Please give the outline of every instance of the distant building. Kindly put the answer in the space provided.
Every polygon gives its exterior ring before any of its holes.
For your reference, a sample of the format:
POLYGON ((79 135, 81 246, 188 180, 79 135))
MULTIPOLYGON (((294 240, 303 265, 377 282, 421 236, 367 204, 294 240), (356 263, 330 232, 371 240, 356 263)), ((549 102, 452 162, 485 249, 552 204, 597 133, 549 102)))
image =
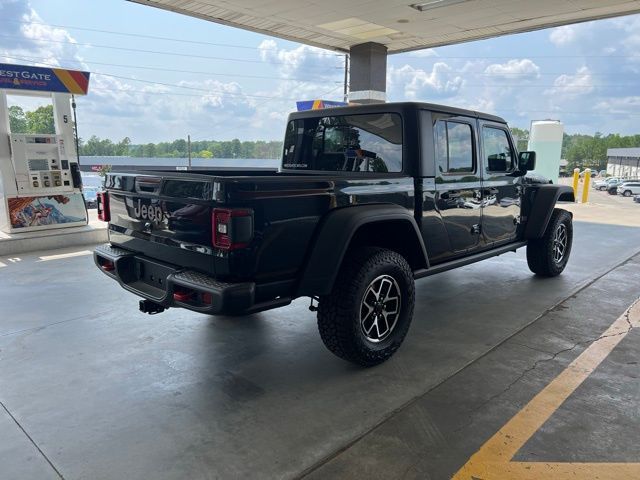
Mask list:
POLYGON ((615 148, 607 150, 607 174, 618 177, 627 178, 640 178, 640 148, 615 148))

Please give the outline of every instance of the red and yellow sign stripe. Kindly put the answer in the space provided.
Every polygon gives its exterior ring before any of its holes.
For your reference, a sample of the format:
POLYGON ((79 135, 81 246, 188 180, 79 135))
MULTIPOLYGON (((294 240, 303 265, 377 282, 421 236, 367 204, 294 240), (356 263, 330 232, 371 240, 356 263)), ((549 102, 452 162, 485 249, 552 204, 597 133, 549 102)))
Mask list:
POLYGON ((54 67, 53 72, 64 85, 68 89, 69 93, 78 94, 87 94, 89 79, 82 71, 76 71, 60 69, 55 69, 54 67))

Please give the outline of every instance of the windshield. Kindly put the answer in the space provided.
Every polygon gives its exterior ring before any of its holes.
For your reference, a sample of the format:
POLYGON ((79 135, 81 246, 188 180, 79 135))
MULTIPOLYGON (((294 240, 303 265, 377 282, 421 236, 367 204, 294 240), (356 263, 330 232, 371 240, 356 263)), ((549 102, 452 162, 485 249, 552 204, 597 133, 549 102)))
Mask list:
POLYGON ((283 165, 285 169, 327 171, 373 172, 377 173, 398 172, 402 171, 402 123, 400 114, 390 113, 381 114, 341 115, 292 120, 288 123, 283 155, 283 165))

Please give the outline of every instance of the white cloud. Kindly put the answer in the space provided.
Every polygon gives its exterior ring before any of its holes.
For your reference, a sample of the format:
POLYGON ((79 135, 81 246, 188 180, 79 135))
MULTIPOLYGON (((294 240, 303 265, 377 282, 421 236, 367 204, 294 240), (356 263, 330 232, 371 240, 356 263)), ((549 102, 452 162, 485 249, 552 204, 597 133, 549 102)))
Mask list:
POLYGON ((505 63, 501 64, 490 64, 483 72, 493 77, 501 78, 518 81, 536 79, 540 77, 540 69, 534 62, 529 59, 512 59, 505 63))
POLYGON ((632 112, 637 113, 640 108, 640 96, 627 96, 629 97, 612 98, 601 101, 595 105, 595 109, 601 111, 606 114, 608 113, 625 114, 632 112))
POLYGON ((429 49, 424 49, 412 51, 407 53, 407 56, 417 58, 425 58, 434 57, 438 56, 435 50, 431 48, 427 48, 429 49))
POLYGON ((5 4, 0 2, 0 18, 20 19, 22 23, 7 22, 4 32, 11 37, 3 40, 3 44, 0 48, 0 60, 12 62, 26 62, 20 58, 28 58, 27 62, 42 65, 60 65, 59 58, 71 59, 81 62, 75 39, 65 29, 45 25, 40 17, 26 0, 6 0, 5 4))
MULTIPOLYGON (((92 75, 88 96, 78 98, 79 132, 85 138, 94 135, 115 139, 129 136, 135 142, 163 141, 192 134, 196 138, 216 139, 247 138, 280 138, 286 115, 296 107, 293 99, 318 98, 334 86, 331 98, 341 98, 342 85, 333 82, 340 79, 342 58, 334 53, 307 46, 299 46, 289 50, 279 48, 274 40, 265 40, 257 49, 262 61, 275 67, 282 80, 274 82, 266 81, 261 91, 249 96, 240 81, 224 82, 210 78, 188 79, 181 81, 167 81, 186 88, 138 82, 133 80, 97 74, 92 75), (311 81, 298 81, 300 77, 314 79, 311 81)), ((23 23, 8 22, 5 31, 12 39, 0 44, 0 62, 38 64, 43 66, 60 65, 61 59, 77 61, 77 68, 90 70, 83 61, 75 38, 66 29, 44 25, 45 21, 31 8, 28 0, 0 0, 0 18, 20 19, 23 23)), ((118 72, 124 77, 136 75, 118 72)))
POLYGON ((557 77, 554 81, 554 85, 552 89, 545 91, 546 94, 551 95, 556 95, 560 94, 568 96, 577 96, 589 94, 594 91, 593 78, 588 67, 584 66, 578 69, 575 75, 564 74, 557 77))
POLYGON ((460 89, 463 83, 463 77, 456 74, 452 68, 447 64, 443 62, 436 62, 433 66, 431 72, 415 68, 407 64, 398 68, 394 67, 390 67, 386 77, 390 88, 398 88, 402 89, 406 98, 410 100, 423 100, 427 101, 431 98, 436 97, 446 97, 455 95, 460 89))
POLYGON ((566 25, 568 26, 563 26, 552 29, 549 35, 549 39, 554 45, 559 46, 565 46, 575 41, 578 33, 577 26, 573 25, 566 25))
POLYGON ((283 78, 292 78, 299 77, 320 79, 322 78, 335 77, 337 72, 341 69, 344 61, 344 57, 333 52, 310 46, 302 45, 290 50, 278 48, 277 44, 272 38, 261 42, 258 48, 260 57, 264 62, 273 64, 283 78))

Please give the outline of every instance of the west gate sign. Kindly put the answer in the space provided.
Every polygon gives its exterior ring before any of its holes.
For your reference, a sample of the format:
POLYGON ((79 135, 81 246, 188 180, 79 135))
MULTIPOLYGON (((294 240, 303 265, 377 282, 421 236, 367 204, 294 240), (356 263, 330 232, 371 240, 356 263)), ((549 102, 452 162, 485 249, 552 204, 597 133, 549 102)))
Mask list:
POLYGON ((68 93, 78 95, 86 95, 88 91, 90 72, 79 71, 55 68, 49 68, 8 64, 0 63, 0 89, 24 90, 48 92, 68 93))

